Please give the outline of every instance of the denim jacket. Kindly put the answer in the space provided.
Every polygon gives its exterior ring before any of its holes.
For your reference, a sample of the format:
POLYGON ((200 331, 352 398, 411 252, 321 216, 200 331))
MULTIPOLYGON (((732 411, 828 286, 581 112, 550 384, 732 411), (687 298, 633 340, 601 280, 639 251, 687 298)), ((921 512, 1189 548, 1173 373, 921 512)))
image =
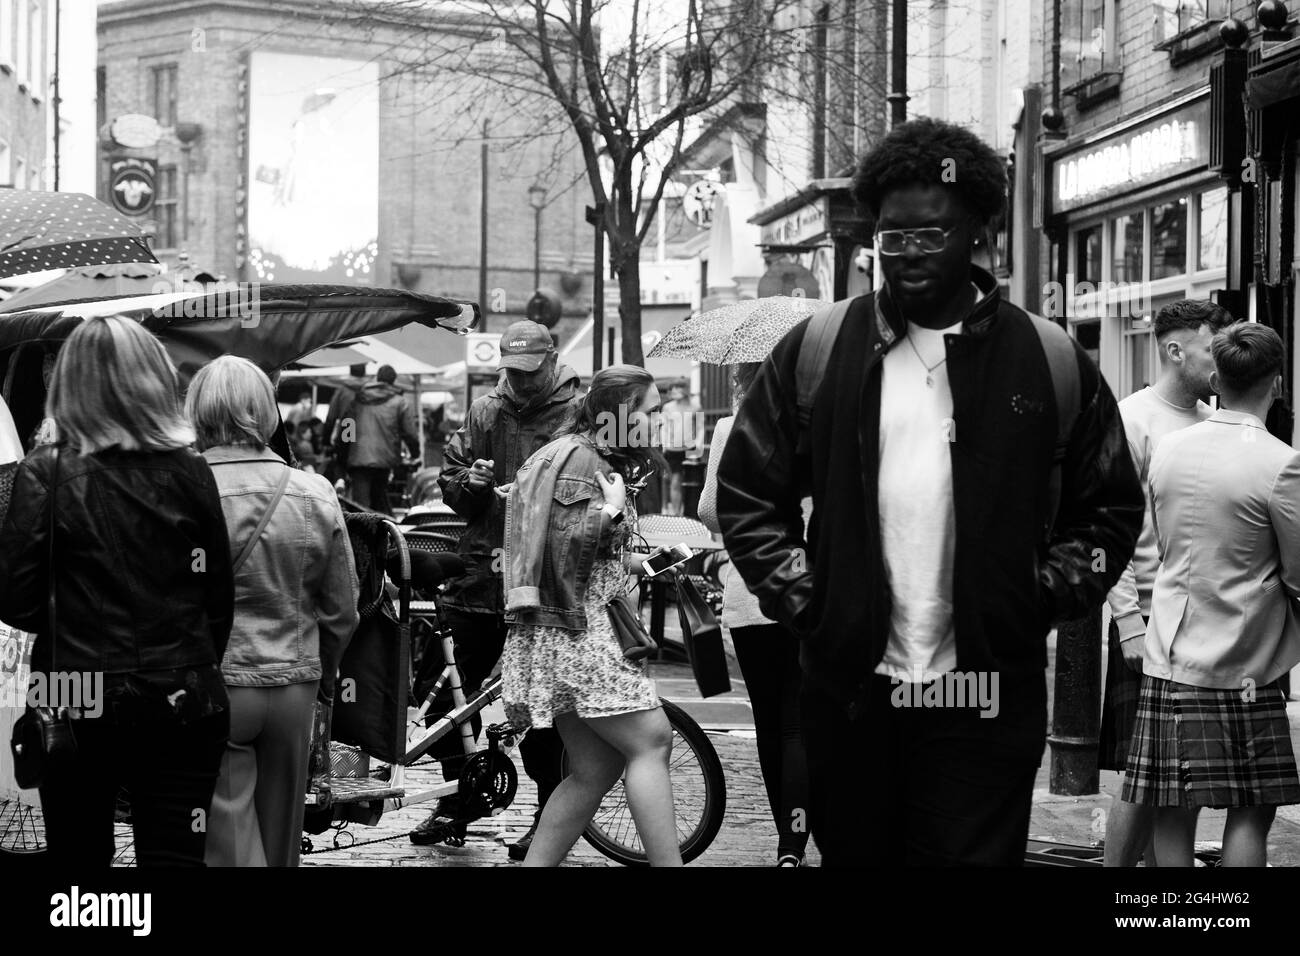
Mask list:
MULTIPOLYGON (((351 546, 335 492, 325 478, 293 470, 283 496, 261 538, 235 578, 234 624, 221 668, 227 684, 242 686, 278 686, 321 679, 321 697, 331 700, 338 663, 358 623, 358 586, 351 546)), ((203 452, 215 475, 229 534, 231 558, 240 553, 261 518, 282 475, 286 463, 270 449, 256 450, 249 446, 221 446, 203 452)))
POLYGON ((507 622, 584 630, 587 624, 583 601, 595 559, 609 549, 610 531, 602 532, 603 493, 596 477, 597 471, 608 476, 613 470, 606 453, 586 435, 565 435, 545 446, 530 457, 519 470, 507 504, 505 524, 504 588, 507 622))

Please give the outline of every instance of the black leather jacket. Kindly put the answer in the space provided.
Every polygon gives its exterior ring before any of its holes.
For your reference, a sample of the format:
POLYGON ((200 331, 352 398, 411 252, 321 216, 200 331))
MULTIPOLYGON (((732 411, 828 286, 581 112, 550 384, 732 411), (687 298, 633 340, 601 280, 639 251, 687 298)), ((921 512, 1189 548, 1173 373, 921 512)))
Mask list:
MULTIPOLYGON (((958 671, 999 671, 1004 690, 1014 678, 1041 683, 1051 622, 1073 618, 1100 604, 1132 555, 1143 517, 1144 501, 1114 397, 1092 361, 1078 348, 1082 406, 1063 465, 1061 502, 1050 546, 1042 540, 1057 419, 1055 393, 1045 356, 1029 318, 1018 307, 1000 300, 993 277, 975 268, 971 274, 984 294, 946 348, 956 427, 950 440, 955 520, 953 607, 958 671)), ((892 601, 884 566, 877 501, 881 383, 880 361, 905 333, 905 321, 885 303, 879 320, 870 294, 857 299, 846 316, 817 396, 810 429, 811 455, 797 455, 796 361, 807 322, 791 331, 762 365, 741 407, 718 470, 717 511, 729 554, 766 615, 790 627, 800 638, 805 679, 853 713, 860 711, 868 683, 887 646, 892 601), (800 500, 810 487, 814 505, 806 542, 800 500)))
MULTIPOLYGON (((206 461, 189 448, 157 453, 110 451, 84 457, 61 447, 58 454, 53 562, 57 587, 57 651, 53 662, 58 671, 99 672, 107 676, 198 668, 213 673, 223 657, 232 624, 234 590, 226 525, 215 480, 206 461)), ((15 479, 11 507, 0 527, 0 621, 38 634, 32 657, 33 671, 50 669, 48 612, 50 488, 55 471, 53 448, 43 445, 24 460, 15 479)))

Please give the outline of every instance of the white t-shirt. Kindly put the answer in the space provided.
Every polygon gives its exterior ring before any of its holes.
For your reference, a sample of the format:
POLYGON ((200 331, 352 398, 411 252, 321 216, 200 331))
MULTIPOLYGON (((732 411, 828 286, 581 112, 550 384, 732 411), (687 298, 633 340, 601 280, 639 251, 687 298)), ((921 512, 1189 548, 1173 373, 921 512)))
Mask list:
POLYGON ((11 415, 4 400, 0 397, 0 465, 22 460, 24 456, 22 444, 11 415))
POLYGON ((909 323, 908 334, 913 341, 899 340, 882 360, 878 487, 878 504, 885 569, 892 596, 890 632, 885 655, 875 672, 912 682, 952 670, 957 666, 952 600, 955 528, 950 442, 954 440, 953 405, 948 376, 944 336, 961 333, 961 321, 945 329, 933 330, 909 323))

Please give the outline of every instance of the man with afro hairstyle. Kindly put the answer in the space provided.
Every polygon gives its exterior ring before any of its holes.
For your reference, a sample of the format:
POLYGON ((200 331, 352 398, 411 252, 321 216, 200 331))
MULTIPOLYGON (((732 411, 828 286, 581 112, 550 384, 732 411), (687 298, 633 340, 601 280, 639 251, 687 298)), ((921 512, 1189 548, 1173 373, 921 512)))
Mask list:
POLYGON ((1003 212, 1007 177, 996 154, 968 130, 930 118, 896 126, 859 164, 853 193, 875 224, 884 285, 850 302, 817 389, 804 444, 800 440, 797 359, 812 319, 792 329, 763 364, 742 405, 719 466, 718 514, 730 556, 765 613, 801 638, 802 718, 811 787, 808 821, 825 865, 1020 865, 1024 858, 1034 781, 1045 748, 1047 635, 1054 621, 1079 617, 1098 607, 1132 555, 1145 505, 1114 398, 1087 353, 1000 296, 995 277, 972 264, 973 244, 1003 212), (1076 366, 1080 401, 1060 468, 1059 508, 1053 513, 1051 487, 1058 426, 1057 391, 1044 341, 1050 333, 1076 366), (814 508, 806 539, 799 503, 810 488, 814 508))

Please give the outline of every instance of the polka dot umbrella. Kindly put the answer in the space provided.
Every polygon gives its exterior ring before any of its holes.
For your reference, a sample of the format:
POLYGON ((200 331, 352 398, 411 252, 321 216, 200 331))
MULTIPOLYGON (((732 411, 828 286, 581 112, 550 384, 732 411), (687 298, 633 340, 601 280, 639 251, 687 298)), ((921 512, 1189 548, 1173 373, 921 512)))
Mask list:
POLYGON ((103 203, 85 194, 0 189, 0 278, 54 269, 131 262, 157 262, 138 226, 103 203))

